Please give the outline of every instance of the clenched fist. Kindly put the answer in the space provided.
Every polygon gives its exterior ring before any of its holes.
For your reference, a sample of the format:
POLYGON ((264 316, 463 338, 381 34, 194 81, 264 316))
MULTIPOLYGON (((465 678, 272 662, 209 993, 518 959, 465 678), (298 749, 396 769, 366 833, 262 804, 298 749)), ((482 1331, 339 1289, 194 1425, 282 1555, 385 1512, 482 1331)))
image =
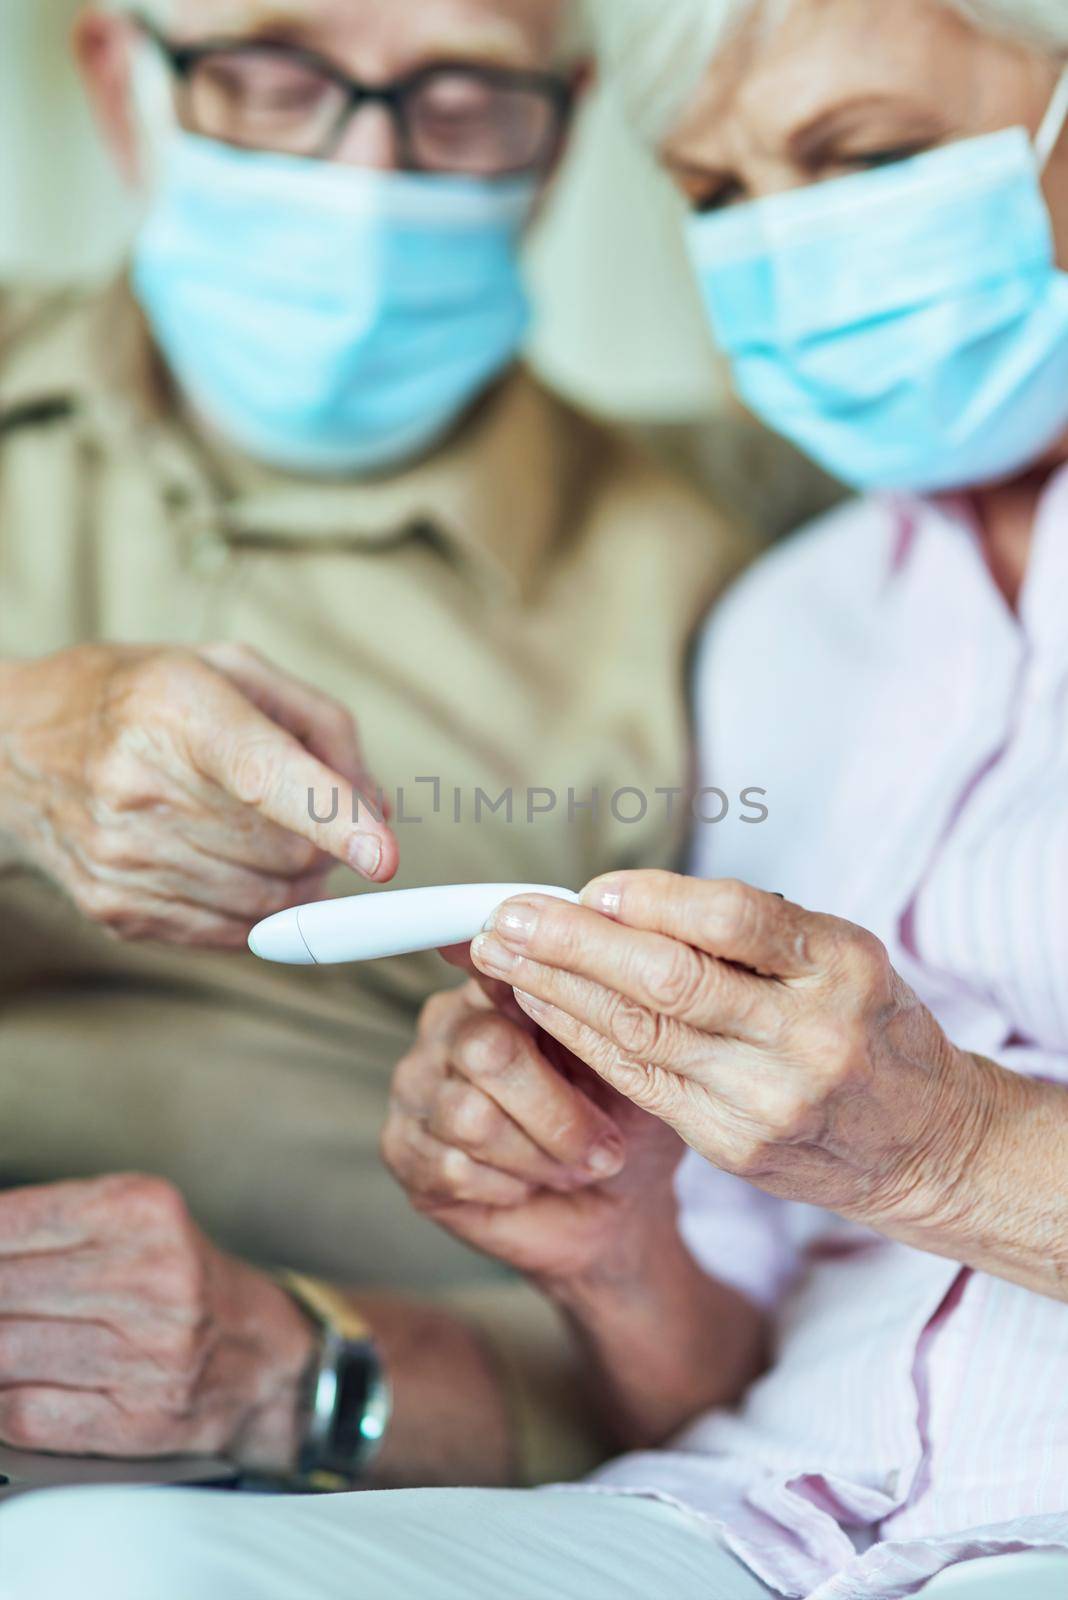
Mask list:
POLYGON ((77 647, 42 660, 0 666, 0 831, 13 839, 19 852, 65 890, 85 915, 125 939, 156 939, 178 944, 239 949, 257 920, 321 895, 328 870, 340 860, 376 883, 388 881, 397 869, 397 841, 362 797, 374 795, 351 716, 340 704, 275 668, 249 649, 229 644, 195 650, 98 646, 77 647), (314 791, 317 815, 329 815, 332 791, 340 792, 335 821, 317 824, 307 797, 314 791))
POLYGON ((0 1195, 0 1441, 29 1451, 131 1458, 224 1453, 252 1469, 292 1471, 298 1447, 301 1381, 315 1348, 315 1332, 289 1296, 268 1277, 218 1251, 195 1226, 178 1193, 160 1178, 128 1175, 14 1191, 0 1195))
POLYGON ((382 1148, 385 1161, 417 1209, 464 1241, 552 1289, 605 1271, 618 1277, 665 1218, 674 1227, 673 1174, 683 1153, 682 1141, 656 1119, 628 1103, 517 1014, 504 1014, 476 982, 433 998, 424 1008, 417 1043, 396 1070, 382 1148))

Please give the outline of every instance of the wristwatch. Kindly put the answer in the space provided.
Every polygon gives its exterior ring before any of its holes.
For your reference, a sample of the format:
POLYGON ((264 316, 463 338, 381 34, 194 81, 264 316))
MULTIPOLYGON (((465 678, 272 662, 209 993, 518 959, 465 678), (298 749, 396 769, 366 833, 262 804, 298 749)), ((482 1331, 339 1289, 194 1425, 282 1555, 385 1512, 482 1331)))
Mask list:
POLYGON ((298 1463, 296 1486, 311 1492, 343 1492, 360 1486, 379 1451, 392 1413, 392 1396, 385 1370, 370 1327, 342 1294, 317 1281, 285 1271, 276 1278, 320 1331, 319 1347, 308 1368, 302 1404, 303 1432, 298 1463))

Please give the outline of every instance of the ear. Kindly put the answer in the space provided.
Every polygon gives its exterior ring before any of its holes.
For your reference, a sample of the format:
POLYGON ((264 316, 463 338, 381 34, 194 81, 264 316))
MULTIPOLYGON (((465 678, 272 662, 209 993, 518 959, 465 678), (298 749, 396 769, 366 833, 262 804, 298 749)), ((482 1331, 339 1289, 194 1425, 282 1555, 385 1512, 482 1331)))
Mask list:
POLYGON ((73 51, 94 116, 121 176, 132 187, 136 187, 144 176, 138 131, 132 96, 131 59, 134 37, 132 25, 123 16, 89 8, 80 13, 75 22, 72 35, 73 51))

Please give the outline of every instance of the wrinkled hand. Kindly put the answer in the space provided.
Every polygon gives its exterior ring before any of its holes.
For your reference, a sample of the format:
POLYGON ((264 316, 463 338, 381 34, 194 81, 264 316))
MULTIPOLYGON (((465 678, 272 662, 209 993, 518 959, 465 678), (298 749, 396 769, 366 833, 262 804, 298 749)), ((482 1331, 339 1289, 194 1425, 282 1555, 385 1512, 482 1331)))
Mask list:
POLYGON ((397 844, 388 827, 357 801, 359 826, 353 827, 353 795, 373 795, 352 719, 339 704, 276 669, 244 646, 220 645, 196 651, 85 646, 31 663, 6 663, 0 673, 0 829, 15 838, 24 854, 69 893, 82 913, 122 938, 239 949, 257 920, 322 895, 327 872, 340 860, 380 883, 396 872, 397 844), (307 797, 314 790, 317 816, 329 816, 333 791, 339 795, 336 821, 316 824, 307 797))
POLYGON ((810 1202, 903 1237, 924 1226, 959 1177, 984 1133, 984 1063, 956 1049, 893 968, 879 940, 857 927, 733 882, 705 882, 662 873, 632 873, 593 883, 579 908, 539 897, 520 898, 499 909, 492 930, 475 941, 471 956, 480 972, 513 986, 524 1013, 592 1068, 609 1087, 665 1121, 707 1160, 779 1196, 810 1202))
POLYGON ((627 1102, 523 1018, 503 1014, 476 983, 433 998, 424 1009, 416 1045, 395 1071, 389 1118, 381 1141, 384 1159, 417 1208, 465 1242, 549 1286, 600 1271, 625 1273, 627 1257, 638 1252, 652 1227, 674 1227, 673 1173, 684 1150, 678 1138, 652 1117, 627 1102))
POLYGON ((37 1452, 136 1458, 224 1453, 252 1469, 290 1471, 297 1453, 299 1381, 313 1349, 315 1334, 294 1303, 272 1280, 216 1250, 194 1225, 178 1193, 157 1178, 123 1176, 0 1194, 0 1439, 11 1446, 37 1452))

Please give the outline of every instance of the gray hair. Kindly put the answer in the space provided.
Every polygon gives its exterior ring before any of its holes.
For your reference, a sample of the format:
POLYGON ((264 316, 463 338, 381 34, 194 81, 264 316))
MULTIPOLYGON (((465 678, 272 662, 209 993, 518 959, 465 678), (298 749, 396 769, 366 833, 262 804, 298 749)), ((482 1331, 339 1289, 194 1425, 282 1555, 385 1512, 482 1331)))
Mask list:
MULTIPOLYGON (((773 21, 793 0, 586 0, 587 12, 607 78, 614 83, 636 128, 645 138, 654 143, 664 137, 683 110, 719 47, 761 6, 773 21)), ((938 0, 982 27, 1061 58, 1068 56, 1068 0, 938 0)))
MULTIPOLYGON (((562 25, 558 55, 565 63, 590 55, 593 45, 589 16, 585 0, 564 0, 562 25)), ((173 19, 175 0, 140 0, 139 10, 148 15, 151 20, 159 24, 166 24, 173 19)), ((130 0, 96 0, 106 11, 121 12, 130 10, 130 0)))

